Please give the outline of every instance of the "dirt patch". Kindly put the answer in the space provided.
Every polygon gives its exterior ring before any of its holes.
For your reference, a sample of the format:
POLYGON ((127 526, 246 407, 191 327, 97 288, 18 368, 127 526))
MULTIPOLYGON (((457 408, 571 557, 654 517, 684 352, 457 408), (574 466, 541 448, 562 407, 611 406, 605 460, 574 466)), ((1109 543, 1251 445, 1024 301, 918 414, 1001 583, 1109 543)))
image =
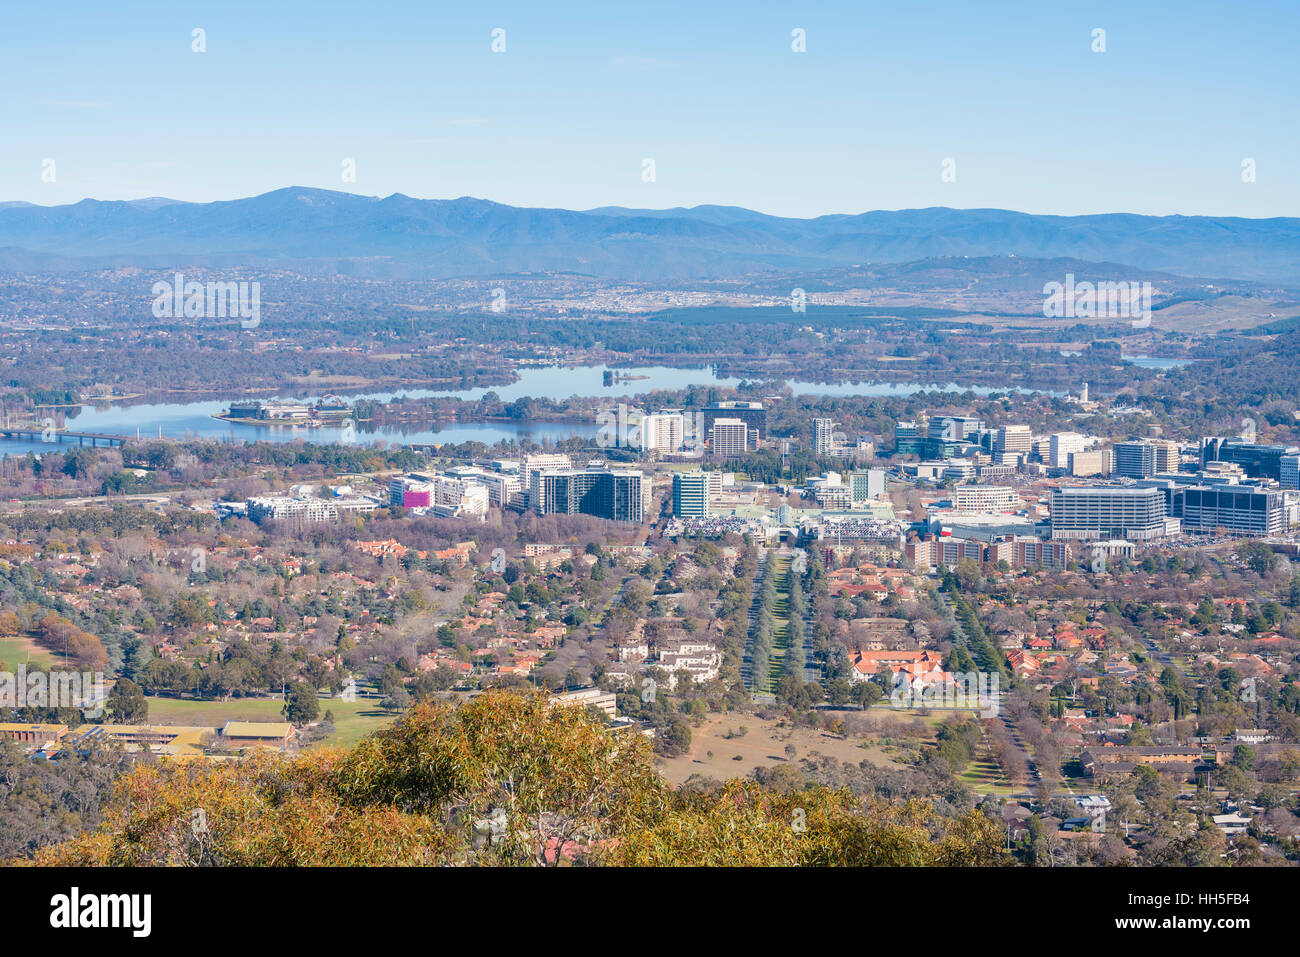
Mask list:
POLYGON ((710 717, 701 727, 693 729, 691 750, 686 754, 672 759, 658 759, 655 764, 670 782, 678 785, 695 773, 720 780, 747 777, 757 767, 771 767, 821 755, 854 765, 866 760, 881 766, 894 766, 894 761, 870 738, 854 737, 844 738, 819 730, 781 726, 777 720, 763 720, 753 715, 725 714, 710 717), (786 747, 793 744, 795 751, 793 758, 787 756, 786 747), (742 726, 748 730, 742 736, 736 736, 742 726))

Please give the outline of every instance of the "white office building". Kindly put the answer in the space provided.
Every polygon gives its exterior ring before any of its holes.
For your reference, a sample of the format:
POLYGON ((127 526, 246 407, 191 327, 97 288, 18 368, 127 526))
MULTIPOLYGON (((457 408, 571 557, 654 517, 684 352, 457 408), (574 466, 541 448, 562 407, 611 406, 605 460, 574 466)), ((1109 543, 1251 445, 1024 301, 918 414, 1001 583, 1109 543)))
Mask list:
POLYGON ((1022 507, 1022 499, 1015 489, 1007 486, 985 485, 964 485, 954 488, 953 503, 955 510, 959 512, 982 513, 990 514, 1016 511, 1022 507))
POLYGON ((1124 539, 1132 541, 1152 540, 1178 534, 1180 527, 1179 519, 1168 517, 1165 494, 1161 488, 1129 486, 1081 486, 1057 489, 1053 492, 1051 508, 1051 534, 1054 539, 1124 539))
POLYGON ((749 450, 749 428, 743 420, 736 418, 719 418, 714 420, 711 431, 712 454, 716 457, 736 457, 745 455, 749 450))
POLYGON ((1052 434, 1049 439, 1048 464, 1055 468, 1068 468, 1070 464, 1069 455, 1083 451, 1085 447, 1085 436, 1078 433, 1066 432, 1052 434))

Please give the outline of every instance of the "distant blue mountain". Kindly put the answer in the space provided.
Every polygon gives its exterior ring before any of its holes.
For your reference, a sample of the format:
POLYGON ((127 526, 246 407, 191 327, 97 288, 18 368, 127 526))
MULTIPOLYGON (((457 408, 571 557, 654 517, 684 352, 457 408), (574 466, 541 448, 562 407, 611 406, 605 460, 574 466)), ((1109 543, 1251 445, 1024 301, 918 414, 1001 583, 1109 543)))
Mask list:
POLYGON ((908 262, 936 257, 1013 255, 1041 259, 1065 258, 1110 262, 1191 277, 1211 277, 1300 285, 1300 220, 1131 215, 1047 216, 992 209, 961 210, 942 207, 790 219, 722 205, 650 211, 609 207, 584 211, 513 207, 478 199, 420 200, 400 194, 379 198, 295 186, 240 200, 199 204, 157 198, 127 202, 85 201, 58 207, 0 203, 0 245, 13 261, 19 251, 49 257, 50 268, 66 268, 74 260, 90 265, 267 265, 383 276, 444 277, 543 271, 566 271, 633 280, 670 281, 758 274, 790 274, 858 264, 908 262))

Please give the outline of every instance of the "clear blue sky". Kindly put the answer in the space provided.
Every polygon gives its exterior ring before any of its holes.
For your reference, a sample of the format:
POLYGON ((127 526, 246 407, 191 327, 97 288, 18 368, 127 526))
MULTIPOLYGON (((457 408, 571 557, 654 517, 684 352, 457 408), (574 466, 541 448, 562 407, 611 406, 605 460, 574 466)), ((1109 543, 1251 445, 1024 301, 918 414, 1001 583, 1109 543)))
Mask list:
POLYGON ((518 205, 567 207, 732 204, 790 216, 941 205, 1069 214, 1116 211, 1252 216, 1300 215, 1299 2, 959 2, 545 3, 331 2, 111 3, 81 2, 7 4, 0 39, 0 198, 49 204, 158 195, 201 201, 241 197, 291 185, 435 198, 471 195, 518 205), (191 30, 205 29, 207 53, 191 53, 191 30), (491 30, 506 30, 506 53, 491 53, 491 30), (807 53, 791 52, 792 29, 806 30, 807 53), (1093 28, 1106 29, 1106 53, 1091 51, 1093 28), (356 159, 356 183, 340 180, 343 159, 356 159), (1257 182, 1242 183, 1241 163, 1256 160, 1257 182), (642 182, 642 159, 655 159, 656 182, 642 182), (956 161, 956 182, 941 182, 943 159, 956 161), (55 160, 56 181, 41 182, 42 159, 55 160))

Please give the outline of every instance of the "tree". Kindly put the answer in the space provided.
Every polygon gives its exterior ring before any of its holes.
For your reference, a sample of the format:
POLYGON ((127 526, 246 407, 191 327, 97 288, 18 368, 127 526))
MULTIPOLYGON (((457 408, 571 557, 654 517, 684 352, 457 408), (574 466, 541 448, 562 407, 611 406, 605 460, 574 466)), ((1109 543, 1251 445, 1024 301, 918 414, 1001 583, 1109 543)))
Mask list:
POLYGON ((659 741, 663 744, 661 749, 668 757, 684 753, 689 749, 692 738, 692 732, 689 724, 683 720, 675 718, 668 724, 659 737, 659 741))
POLYGON ((865 710, 870 708, 883 697, 884 692, 879 684, 873 681, 853 681, 850 696, 853 702, 865 710))
POLYGON ((37 863, 49 865, 418 865, 445 864, 552 865, 579 858, 596 865, 974 866, 1006 863, 1001 825, 976 809, 940 814, 928 799, 894 803, 863 799, 842 788, 767 789, 755 781, 732 782, 719 788, 671 787, 653 766, 649 742, 640 734, 614 734, 583 706, 554 704, 546 694, 491 690, 460 706, 418 703, 391 726, 366 738, 350 752, 310 752, 291 757, 261 754, 231 763, 141 763, 119 783, 98 830, 38 853, 37 863), (207 828, 199 840, 191 824, 193 809, 204 808, 207 828))
POLYGON ((148 712, 148 701, 139 684, 127 678, 118 678, 106 700, 106 710, 115 721, 128 724, 141 724, 147 722, 148 712))
POLYGON ((289 687, 282 713, 287 720, 296 725, 306 724, 316 720, 320 713, 319 702, 317 691, 305 682, 294 682, 289 687))

